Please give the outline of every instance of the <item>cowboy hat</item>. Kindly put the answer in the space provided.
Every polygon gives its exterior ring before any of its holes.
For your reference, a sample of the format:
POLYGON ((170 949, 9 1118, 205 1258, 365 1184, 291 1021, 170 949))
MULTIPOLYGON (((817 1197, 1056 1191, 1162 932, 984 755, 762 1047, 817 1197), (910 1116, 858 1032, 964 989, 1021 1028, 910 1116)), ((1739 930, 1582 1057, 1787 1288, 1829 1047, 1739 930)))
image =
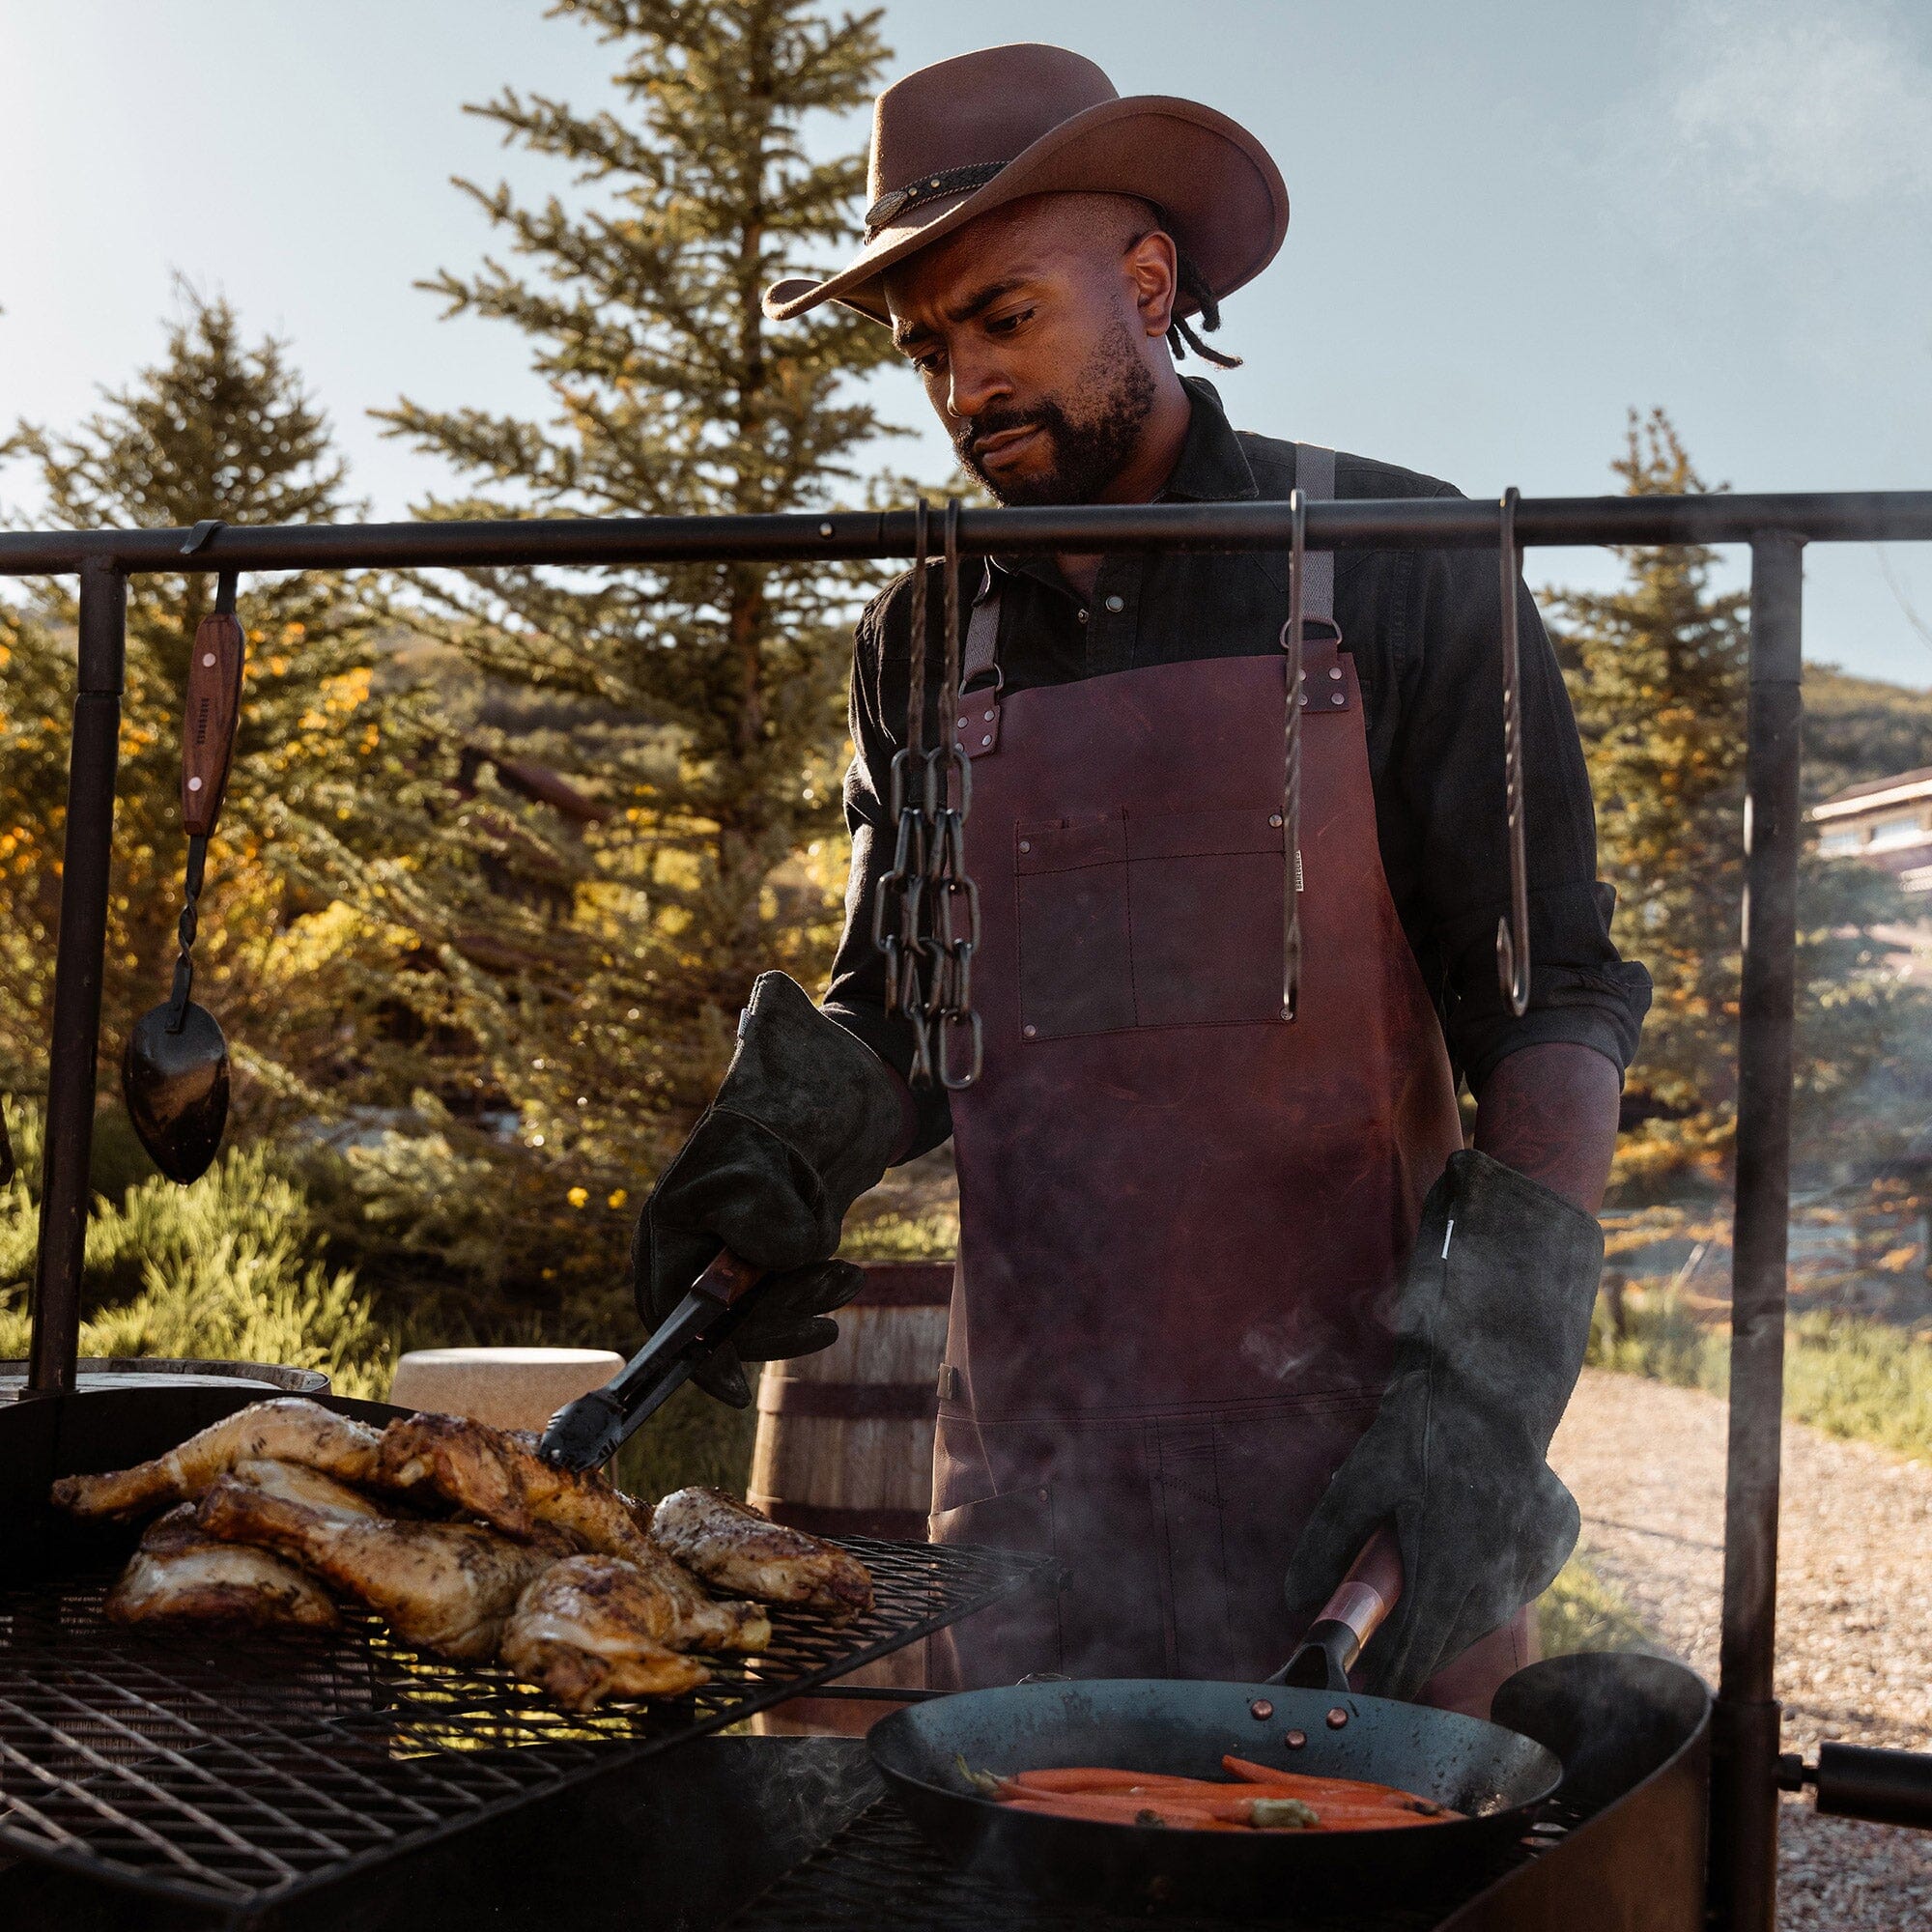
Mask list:
POLYGON ((994 209, 1026 197, 1058 192, 1103 192, 1137 197, 1152 203, 1217 299, 1255 277, 1277 253, 1289 221, 1289 201, 1280 173, 1261 143, 1235 122, 1206 105, 1164 96, 1121 97, 1099 66, 1065 49, 1027 43, 985 49, 919 70, 889 88, 875 102, 864 239, 854 262, 830 278, 792 277, 776 282, 763 297, 764 312, 784 321, 833 298, 879 322, 890 321, 880 280, 888 269, 994 209))

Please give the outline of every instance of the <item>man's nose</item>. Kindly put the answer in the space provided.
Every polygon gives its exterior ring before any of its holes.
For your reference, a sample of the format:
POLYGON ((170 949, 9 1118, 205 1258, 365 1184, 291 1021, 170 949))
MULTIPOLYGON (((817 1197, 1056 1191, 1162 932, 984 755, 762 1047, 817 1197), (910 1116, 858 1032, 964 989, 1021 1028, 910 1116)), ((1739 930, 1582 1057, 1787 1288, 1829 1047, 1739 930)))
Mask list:
POLYGON ((968 352, 954 351, 949 357, 949 383, 946 412, 955 421, 963 422, 980 413, 990 405, 1010 394, 1011 386, 996 357, 968 352))

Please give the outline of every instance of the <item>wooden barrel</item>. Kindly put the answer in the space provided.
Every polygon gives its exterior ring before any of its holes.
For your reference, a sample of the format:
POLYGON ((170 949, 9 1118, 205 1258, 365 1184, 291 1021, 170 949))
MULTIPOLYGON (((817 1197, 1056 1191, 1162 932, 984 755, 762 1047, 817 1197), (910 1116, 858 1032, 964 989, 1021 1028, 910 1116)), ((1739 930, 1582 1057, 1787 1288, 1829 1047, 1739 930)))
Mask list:
POLYGON ((953 1264, 948 1263, 867 1264, 865 1285, 856 1300, 838 1313, 839 1338, 831 1348, 794 1360, 767 1363, 760 1378, 749 1500, 776 1520, 821 1535, 866 1535, 924 1542, 929 1500, 937 1381, 945 1345, 953 1264))
MULTIPOLYGON (((839 1337, 831 1348, 810 1355, 766 1365, 760 1378, 749 1500, 774 1520, 824 1536, 863 1535, 920 1542, 926 1541, 939 1370, 943 1359, 953 1265, 943 1263, 867 1264, 862 1293, 838 1315, 839 1337)), ((881 1705, 801 1698, 772 1714, 757 1728, 772 1731, 857 1729, 883 1713, 881 1705)), ((924 1684, 924 1646, 922 1641, 847 1677, 845 1683, 899 1687, 924 1684)))

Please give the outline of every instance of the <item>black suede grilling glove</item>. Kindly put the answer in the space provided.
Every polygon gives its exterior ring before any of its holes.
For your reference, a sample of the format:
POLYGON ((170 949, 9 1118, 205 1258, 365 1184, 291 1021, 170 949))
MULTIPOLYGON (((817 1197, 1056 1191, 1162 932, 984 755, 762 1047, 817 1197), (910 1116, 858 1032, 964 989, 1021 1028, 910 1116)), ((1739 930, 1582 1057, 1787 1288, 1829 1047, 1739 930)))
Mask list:
POLYGON ((1365 1649, 1360 1666, 1369 1694, 1409 1699, 1436 1671, 1545 1591, 1574 1548, 1580 1524, 1576 1501, 1546 1462, 1546 1452, 1581 1370, 1605 1247, 1598 1221, 1556 1194, 1478 1151, 1456 1152, 1426 1201, 1414 1252, 1398 1300, 1394 1368, 1377 1417, 1336 1473, 1297 1547, 1286 1580, 1289 1608, 1298 1628, 1313 1620, 1370 1535, 1387 1520, 1397 1524, 1406 1574, 1397 1609, 1365 1649))
POLYGON ((853 1035, 821 1013, 793 980, 776 971, 759 976, 739 1024, 739 1046, 715 1099, 658 1182, 642 1209, 633 1244, 639 1310, 653 1328, 672 1310, 724 1246, 770 1274, 730 1342, 714 1350, 692 1378, 709 1394, 737 1407, 751 1401, 742 1362, 787 1358, 828 1347, 838 1332, 828 1315, 853 1298, 863 1279, 857 1265, 834 1261, 843 1217, 855 1199, 877 1181, 911 1133, 910 1097, 902 1080, 853 1035))

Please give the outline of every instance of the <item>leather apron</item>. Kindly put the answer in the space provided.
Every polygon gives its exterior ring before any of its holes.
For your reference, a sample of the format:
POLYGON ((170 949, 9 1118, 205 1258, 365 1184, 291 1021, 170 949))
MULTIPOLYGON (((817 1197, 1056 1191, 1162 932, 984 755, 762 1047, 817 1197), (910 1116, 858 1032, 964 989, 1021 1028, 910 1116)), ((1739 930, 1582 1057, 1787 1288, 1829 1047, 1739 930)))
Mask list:
MULTIPOLYGON (((1332 620, 1332 555, 1309 556, 1305 590, 1300 879, 1303 964, 1297 1019, 1283 1018, 1285 656, 1211 657, 962 701, 959 737, 973 760, 968 853, 983 914, 972 979, 985 1032, 981 1077, 951 1097, 962 1223, 938 1417, 932 1538, 1051 1552, 1066 1570, 1065 1589, 971 1619, 932 1641, 931 1677, 942 1688, 1009 1683, 1030 1672, 1256 1680, 1293 1652, 1282 1581, 1298 1536, 1328 1481, 1376 1411, 1391 1361, 1390 1309, 1428 1190, 1463 1140, 1446 1046, 1381 870, 1360 690, 1332 620)), ((1527 1654, 1514 1627, 1486 1639, 1425 1696, 1476 1711, 1527 1654)), ((965 654, 967 678, 989 668, 997 607, 980 605, 965 654)), ((1310 496, 1332 494, 1333 453, 1303 445, 1298 458, 1310 496)))

